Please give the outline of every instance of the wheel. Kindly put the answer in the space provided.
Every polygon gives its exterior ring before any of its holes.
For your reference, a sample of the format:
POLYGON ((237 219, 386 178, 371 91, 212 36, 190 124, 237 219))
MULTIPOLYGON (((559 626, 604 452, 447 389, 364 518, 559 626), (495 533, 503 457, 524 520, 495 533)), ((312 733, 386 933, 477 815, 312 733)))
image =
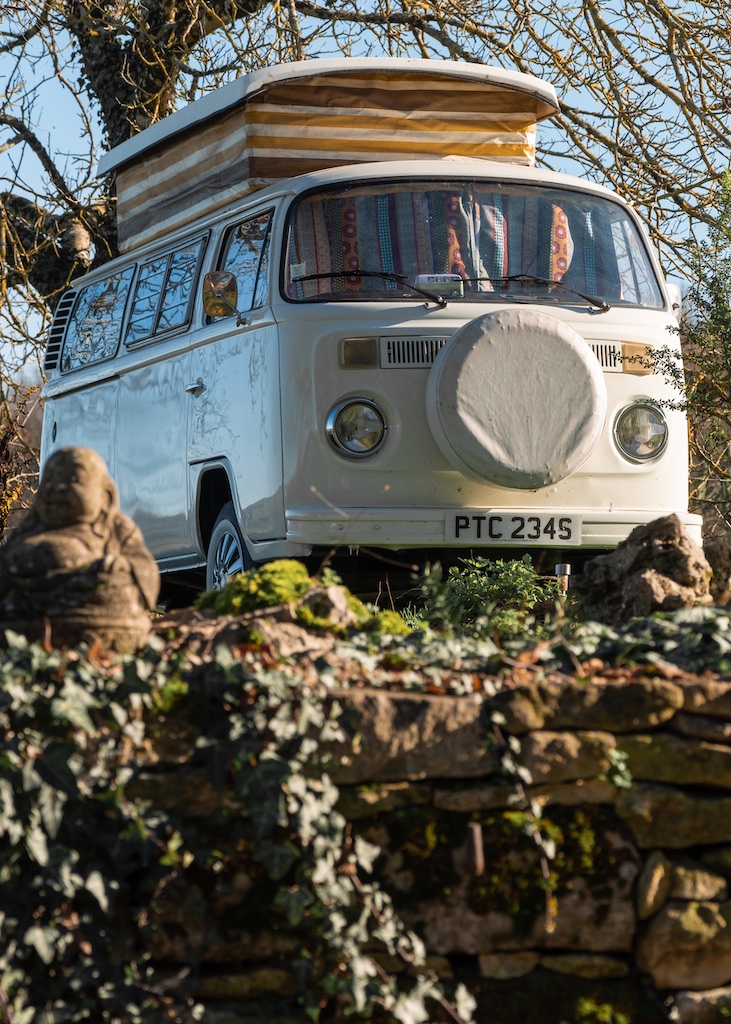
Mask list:
POLYGON ((252 567, 252 563, 237 522, 233 505, 230 501, 222 509, 215 523, 208 547, 206 570, 206 590, 220 590, 229 578, 252 567))

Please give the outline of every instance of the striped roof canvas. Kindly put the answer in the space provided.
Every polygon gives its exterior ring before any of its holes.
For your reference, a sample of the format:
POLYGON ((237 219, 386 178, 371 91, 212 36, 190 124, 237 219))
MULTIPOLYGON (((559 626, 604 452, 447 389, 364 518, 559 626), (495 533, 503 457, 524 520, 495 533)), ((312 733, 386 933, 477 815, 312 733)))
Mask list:
POLYGON ((273 181, 328 167, 384 160, 411 160, 452 155, 528 164, 534 163, 536 122, 557 110, 553 88, 524 75, 449 61, 373 60, 308 61, 281 67, 280 74, 238 85, 233 103, 206 97, 110 152, 100 166, 100 171, 117 169, 119 244, 124 251, 273 181), (206 105, 200 114, 193 108, 206 105))

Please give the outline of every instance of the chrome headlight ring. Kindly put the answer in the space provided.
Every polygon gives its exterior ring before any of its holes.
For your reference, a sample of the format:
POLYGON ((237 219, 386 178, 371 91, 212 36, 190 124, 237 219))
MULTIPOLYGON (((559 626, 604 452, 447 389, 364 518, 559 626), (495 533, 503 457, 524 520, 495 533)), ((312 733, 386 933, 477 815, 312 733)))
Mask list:
POLYGON ((641 464, 660 457, 667 447, 669 431, 666 418, 661 408, 649 401, 640 400, 621 410, 615 419, 613 432, 615 444, 620 452, 628 461, 641 464))
POLYGON ((325 429, 329 442, 339 454, 355 459, 371 456, 381 449, 389 432, 384 415, 373 400, 359 397, 350 397, 339 401, 330 411, 325 422, 325 429))

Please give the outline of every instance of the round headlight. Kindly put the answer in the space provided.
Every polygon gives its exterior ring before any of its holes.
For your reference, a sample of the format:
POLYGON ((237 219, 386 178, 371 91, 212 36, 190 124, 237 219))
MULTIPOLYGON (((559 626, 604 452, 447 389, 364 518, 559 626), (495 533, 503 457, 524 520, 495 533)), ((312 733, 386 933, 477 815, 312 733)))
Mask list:
POLYGON ((657 407, 648 403, 638 403, 624 409, 617 417, 614 429, 615 440, 621 452, 628 460, 640 462, 656 458, 664 451, 668 438, 668 428, 663 412, 657 407))
POLYGON ((368 399, 345 399, 332 408, 326 420, 326 434, 333 445, 340 453, 356 458, 371 455, 383 445, 387 431, 384 416, 376 405, 368 399))

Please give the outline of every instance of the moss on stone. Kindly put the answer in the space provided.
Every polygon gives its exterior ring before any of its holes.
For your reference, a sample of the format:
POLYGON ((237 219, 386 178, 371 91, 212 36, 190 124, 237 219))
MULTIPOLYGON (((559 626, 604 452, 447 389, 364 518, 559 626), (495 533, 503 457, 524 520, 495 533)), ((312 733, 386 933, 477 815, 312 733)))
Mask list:
POLYGON ((291 603, 300 599, 312 585, 312 580, 305 566, 294 559, 279 559, 235 576, 219 591, 210 591, 200 595, 195 607, 211 610, 218 616, 242 614, 260 609, 291 603))

